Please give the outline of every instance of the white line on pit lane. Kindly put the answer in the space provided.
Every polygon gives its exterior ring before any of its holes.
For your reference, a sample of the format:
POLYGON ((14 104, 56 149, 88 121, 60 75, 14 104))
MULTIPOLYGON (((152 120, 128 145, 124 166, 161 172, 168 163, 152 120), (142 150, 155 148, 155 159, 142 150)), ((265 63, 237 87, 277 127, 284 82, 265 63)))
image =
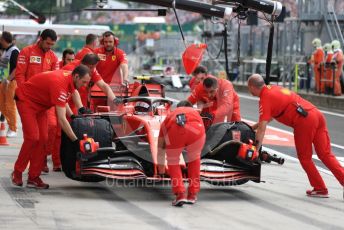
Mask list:
MULTIPOLYGON (((322 110, 320 110, 322 113, 330 115, 339 117, 343 117, 344 119, 344 114, 341 114, 333 112, 322 110)), ((241 97, 240 98, 250 99, 249 100, 259 101, 259 98, 257 97, 250 96, 241 94, 237 94, 241 97)))
MULTIPOLYGON (((272 149, 267 147, 264 147, 263 145, 262 150, 264 150, 271 154, 275 154, 288 160, 290 160, 294 162, 298 162, 298 159, 294 157, 288 155, 272 149)), ((322 168, 318 166, 316 166, 319 171, 329 175, 332 175, 333 176, 332 172, 326 169, 322 168)), ((313 158, 318 160, 320 159, 315 158, 313 154, 313 158)))
MULTIPOLYGON (((344 157, 336 157, 340 164, 344 167, 344 157)), ((317 155, 312 155, 312 158, 317 160, 321 161, 317 155)))
MULTIPOLYGON (((281 132, 287 134, 293 135, 293 133, 289 131, 288 131, 278 128, 271 126, 267 126, 273 130, 281 132)), ((331 143, 331 146, 334 147, 344 150, 344 146, 339 145, 337 144, 331 143)), ((255 122, 250 120, 242 119, 242 120, 246 122, 250 122, 255 123, 255 122)), ((249 96, 244 96, 245 98, 249 96)), ((249 98, 252 99, 254 100, 254 98, 249 98)))
MULTIPOLYGON (((283 133, 292 135, 293 137, 293 133, 292 132, 277 128, 272 126, 269 126, 267 127, 273 130, 278 131, 283 133)), ((332 143, 331 142, 331 146, 344 150, 344 146, 339 145, 332 143)), ((250 120, 242 119, 242 121, 250 123, 256 123, 250 120)))

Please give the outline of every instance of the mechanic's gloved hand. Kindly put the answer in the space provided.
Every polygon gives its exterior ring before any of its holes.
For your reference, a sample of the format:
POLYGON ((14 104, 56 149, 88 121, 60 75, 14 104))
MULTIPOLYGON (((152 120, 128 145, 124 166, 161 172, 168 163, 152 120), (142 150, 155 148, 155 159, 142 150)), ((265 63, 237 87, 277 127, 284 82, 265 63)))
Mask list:
POLYGON ((210 120, 213 120, 214 116, 212 113, 204 112, 200 114, 200 116, 206 118, 210 120))
POLYGON ((81 140, 77 139, 76 140, 72 142, 73 150, 74 153, 80 152, 80 141, 81 140))
POLYGON ((128 80, 124 80, 122 84, 125 86, 129 85, 129 81, 128 80))
POLYGON ((90 111, 90 109, 85 107, 81 107, 80 109, 79 107, 78 114, 81 115, 88 114, 92 114, 93 113, 91 109, 90 111))
POLYGON ((71 120, 73 120, 79 116, 73 114, 70 116, 71 120))
POLYGON ((123 103, 123 99, 118 97, 116 97, 113 101, 114 104, 117 105, 122 104, 123 103))

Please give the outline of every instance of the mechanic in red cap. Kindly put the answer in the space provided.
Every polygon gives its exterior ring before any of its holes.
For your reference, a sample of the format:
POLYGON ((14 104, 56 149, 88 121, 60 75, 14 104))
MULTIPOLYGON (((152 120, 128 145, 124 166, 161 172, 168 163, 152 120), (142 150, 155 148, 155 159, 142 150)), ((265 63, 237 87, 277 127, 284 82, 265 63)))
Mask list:
POLYGON ((64 66, 74 61, 75 59, 75 53, 72 49, 68 48, 64 50, 62 55, 62 59, 59 63, 59 67, 60 69, 64 66))
MULTIPOLYGON (((84 56, 80 62, 80 60, 76 60, 73 62, 63 67, 63 69, 72 71, 75 67, 81 64, 85 65, 90 69, 91 81, 92 83, 97 85, 107 96, 108 100, 112 102, 116 100, 116 97, 111 89, 108 84, 104 82, 104 81, 96 69, 96 65, 98 64, 100 59, 99 58, 96 54, 90 53, 84 56)), ((88 106, 88 98, 89 86, 85 86, 87 87, 82 87, 78 89, 82 102, 83 106, 82 110, 83 109, 88 106)), ((75 112, 75 107, 71 100, 70 105, 71 109, 75 112)), ((83 111, 79 111, 79 113, 84 113, 83 111)))
POLYGON ((203 80, 202 84, 198 84, 192 94, 188 97, 188 101, 193 104, 197 103, 202 109, 201 114, 203 116, 208 117, 210 122, 205 122, 207 128, 212 124, 224 122, 227 116, 227 120, 234 121, 240 120, 240 112, 239 99, 235 91, 231 82, 227 80, 223 79, 219 79, 212 77, 208 77, 203 80))
POLYGON ((97 35, 93 34, 88 34, 86 37, 85 46, 79 51, 77 53, 75 57, 76 59, 80 60, 84 59, 83 58, 86 54, 90 54, 94 53, 94 51, 99 45, 99 40, 97 35))
POLYGON ((297 154, 300 162, 308 177, 313 190, 307 190, 306 193, 308 196, 321 197, 328 197, 328 190, 312 159, 312 144, 319 158, 338 180, 343 187, 344 185, 344 169, 331 151, 330 139, 326 125, 325 117, 315 106, 295 93, 279 86, 275 86, 265 85, 264 80, 260 74, 254 74, 248 78, 248 89, 252 95, 260 98, 259 105, 259 122, 253 126, 253 130, 257 130, 256 134, 257 148, 258 150, 262 143, 267 125, 272 119, 274 119, 294 129, 294 138, 297 154))
MULTIPOLYGON (((22 175, 30 159, 30 167, 28 177, 27 186, 42 189, 46 189, 50 186, 43 182, 40 177, 43 161, 46 156, 44 145, 48 137, 47 114, 47 110, 54 106, 56 110, 59 123, 62 129, 73 142, 76 148, 78 147, 78 140, 71 128, 69 123, 66 118, 66 104, 69 97, 73 94, 73 100, 80 100, 78 93, 74 94, 75 90, 88 84, 90 80, 89 69, 83 65, 76 67, 73 72, 63 70, 41 73, 34 76, 24 83, 19 86, 16 91, 16 100, 23 127, 24 141, 17 159, 12 176, 12 183, 18 186, 23 186, 22 175)), ((69 116, 72 115, 69 110, 69 116)))
POLYGON ((102 44, 103 46, 94 50, 94 53, 96 53, 100 59, 100 60, 96 67, 98 72, 106 83, 122 84, 128 82, 128 63, 125 52, 118 48, 119 41, 111 31, 108 31, 103 34, 102 39, 102 44))
POLYGON ((200 157, 201 151, 205 142, 205 131, 202 119, 197 111, 193 109, 191 103, 187 101, 178 102, 177 109, 176 109, 168 115, 161 125, 160 129, 158 145, 158 174, 165 174, 165 151, 169 174, 171 178, 172 190, 176 197, 172 204, 174 206, 181 206, 185 203, 190 204, 194 204, 197 198, 197 194, 200 189, 200 157), (187 152, 187 162, 189 187, 187 197, 185 194, 185 189, 183 181, 180 163, 180 155, 185 148, 187 152))
POLYGON ((55 70, 59 68, 59 64, 58 59, 54 52, 50 49, 55 45, 57 38, 56 31, 49 29, 45 29, 41 34, 39 39, 37 43, 23 48, 19 54, 18 58, 16 71, 15 73, 15 77, 18 87, 23 83, 30 79, 34 75, 47 71, 51 71, 55 70))

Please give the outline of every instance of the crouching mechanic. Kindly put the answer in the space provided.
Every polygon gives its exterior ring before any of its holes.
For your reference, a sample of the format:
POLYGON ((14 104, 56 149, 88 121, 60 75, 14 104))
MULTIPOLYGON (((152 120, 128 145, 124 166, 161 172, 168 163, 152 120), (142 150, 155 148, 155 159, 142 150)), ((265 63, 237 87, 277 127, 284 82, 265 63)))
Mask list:
POLYGON ((298 158, 309 179, 310 183, 313 188, 312 190, 307 190, 306 193, 308 196, 319 197, 328 197, 328 190, 312 159, 312 145, 314 145, 315 150, 319 158, 338 180, 343 187, 344 185, 344 170, 331 150, 330 141, 325 119, 323 114, 312 104, 295 93, 278 86, 265 85, 264 80, 259 74, 254 74, 248 78, 248 89, 252 95, 260 98, 259 103, 259 122, 252 127, 257 130, 256 139, 258 144, 256 149, 259 149, 262 143, 267 125, 273 118, 282 123, 294 129, 294 139, 298 158))
POLYGON ((239 99, 230 81, 223 79, 219 79, 212 77, 206 77, 202 83, 198 84, 192 93, 187 100, 193 104, 197 103, 201 110, 201 115, 208 118, 210 122, 205 122, 207 128, 212 124, 224 122, 227 116, 227 121, 241 121, 239 99))
POLYGON ((190 204, 194 204, 197 198, 197 194, 200 189, 200 157, 201 151, 205 142, 205 131, 202 119, 197 111, 193 109, 191 103, 187 101, 180 101, 177 106, 178 108, 169 114, 161 125, 158 144, 158 174, 165 174, 165 151, 169 174, 171 178, 172 190, 176 197, 172 204, 175 206, 181 206, 185 203, 190 204), (180 164, 180 155, 185 148, 187 152, 187 161, 186 161, 188 168, 188 183, 189 181, 188 196, 185 195, 185 191, 180 164))
MULTIPOLYGON (((26 167, 30 159, 30 167, 28 175, 27 187, 43 189, 49 188, 49 185, 43 182, 40 177, 41 171, 46 155, 44 145, 48 139, 47 111, 55 105, 58 121, 62 129, 77 147, 78 145, 78 140, 66 118, 66 104, 69 97, 73 94, 73 99, 79 104, 80 98, 76 90, 82 86, 86 86, 90 80, 89 70, 85 65, 80 65, 71 72, 63 70, 41 73, 34 76, 20 86, 16 91, 16 101, 23 128, 24 141, 23 143, 12 173, 12 181, 14 185, 23 186, 22 174, 26 167)), ((67 115, 72 115, 70 110, 67 115)))

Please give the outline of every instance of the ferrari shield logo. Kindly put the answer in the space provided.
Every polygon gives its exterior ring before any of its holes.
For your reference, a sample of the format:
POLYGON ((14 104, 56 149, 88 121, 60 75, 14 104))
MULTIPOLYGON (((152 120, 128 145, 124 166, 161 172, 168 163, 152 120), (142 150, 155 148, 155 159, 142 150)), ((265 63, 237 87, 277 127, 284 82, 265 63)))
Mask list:
POLYGON ((48 59, 46 60, 49 65, 50 65, 51 62, 50 59, 48 59))
POLYGON ((116 56, 114 54, 112 57, 112 61, 115 61, 116 60, 116 56))

